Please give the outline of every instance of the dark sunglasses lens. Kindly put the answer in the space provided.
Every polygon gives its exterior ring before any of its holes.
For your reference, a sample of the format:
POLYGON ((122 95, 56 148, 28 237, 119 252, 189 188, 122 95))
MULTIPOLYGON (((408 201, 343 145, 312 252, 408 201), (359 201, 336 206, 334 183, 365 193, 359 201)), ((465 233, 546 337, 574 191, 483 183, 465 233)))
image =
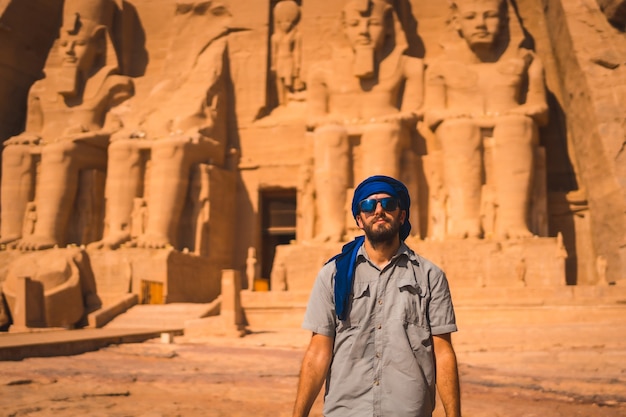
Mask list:
POLYGON ((373 199, 365 199, 367 200, 362 200, 359 204, 359 205, 361 212, 368 213, 375 211, 377 203, 377 200, 373 199))
POLYGON ((396 210, 398 206, 398 200, 392 197, 386 197, 388 198, 383 198, 379 200, 375 199, 370 199, 362 200, 359 204, 360 211, 366 213, 371 213, 375 211, 377 205, 380 201, 382 208, 386 211, 390 212, 396 210))
POLYGON ((398 203, 397 199, 389 197, 390 198, 384 198, 379 201, 381 201, 381 205, 384 210, 389 212, 394 211, 398 208, 398 203))

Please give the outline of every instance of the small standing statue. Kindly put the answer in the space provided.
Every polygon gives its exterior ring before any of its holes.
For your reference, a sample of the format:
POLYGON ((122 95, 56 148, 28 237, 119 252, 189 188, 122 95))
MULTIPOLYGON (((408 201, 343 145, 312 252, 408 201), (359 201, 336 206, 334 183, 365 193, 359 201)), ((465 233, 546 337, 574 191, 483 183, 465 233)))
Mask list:
POLYGON ((253 247, 248 247, 248 255, 246 261, 246 268, 247 286, 248 290, 253 291, 254 289, 254 283, 257 276, 257 264, 256 249, 253 247))
POLYGON ((272 53, 271 70, 276 82, 277 92, 279 105, 283 106, 287 104, 287 94, 302 89, 302 82, 300 78, 301 54, 301 37, 297 27, 300 17, 300 9, 296 2, 291 0, 285 0, 278 3, 274 8, 275 31, 271 37, 272 53))

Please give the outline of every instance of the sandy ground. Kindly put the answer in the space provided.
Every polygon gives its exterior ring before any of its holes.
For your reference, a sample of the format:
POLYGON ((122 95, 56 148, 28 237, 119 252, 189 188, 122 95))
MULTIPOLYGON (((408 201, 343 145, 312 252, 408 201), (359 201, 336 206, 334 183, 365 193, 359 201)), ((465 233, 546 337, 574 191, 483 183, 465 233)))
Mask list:
MULTIPOLYGON (((137 344, 114 345, 98 351, 72 356, 0 362, 0 416, 105 416, 109 417, 232 416, 290 416, 300 364, 309 334, 301 330, 256 331, 244 338, 214 338, 188 339, 179 336, 169 345, 157 339, 137 344)), ((453 339, 459 360, 462 385, 463 413, 464 417, 626 417, 626 323, 622 325, 496 326, 463 328, 453 339)), ((321 416, 321 396, 315 404, 312 416, 321 416)), ((439 407, 434 416, 444 416, 439 407)))

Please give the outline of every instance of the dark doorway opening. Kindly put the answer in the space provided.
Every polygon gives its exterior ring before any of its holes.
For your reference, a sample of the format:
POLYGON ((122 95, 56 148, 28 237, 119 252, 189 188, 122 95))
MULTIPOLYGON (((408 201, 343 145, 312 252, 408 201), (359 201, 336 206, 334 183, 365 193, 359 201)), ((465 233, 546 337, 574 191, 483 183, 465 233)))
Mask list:
POLYGON ((269 280, 273 264, 276 248, 279 245, 289 244, 296 236, 296 189, 281 189, 279 190, 265 190, 261 192, 262 243, 261 248, 261 278, 269 280))

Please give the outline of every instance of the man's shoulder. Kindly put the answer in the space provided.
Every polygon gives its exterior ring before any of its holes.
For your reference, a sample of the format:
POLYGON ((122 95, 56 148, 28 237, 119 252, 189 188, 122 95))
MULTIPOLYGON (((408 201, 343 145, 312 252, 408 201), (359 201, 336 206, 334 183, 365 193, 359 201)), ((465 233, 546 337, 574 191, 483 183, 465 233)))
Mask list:
POLYGON ((418 253, 410 247, 405 243, 403 242, 399 250, 407 255, 412 264, 421 269, 431 271, 438 273, 439 272, 443 273, 443 270, 434 262, 418 253))

